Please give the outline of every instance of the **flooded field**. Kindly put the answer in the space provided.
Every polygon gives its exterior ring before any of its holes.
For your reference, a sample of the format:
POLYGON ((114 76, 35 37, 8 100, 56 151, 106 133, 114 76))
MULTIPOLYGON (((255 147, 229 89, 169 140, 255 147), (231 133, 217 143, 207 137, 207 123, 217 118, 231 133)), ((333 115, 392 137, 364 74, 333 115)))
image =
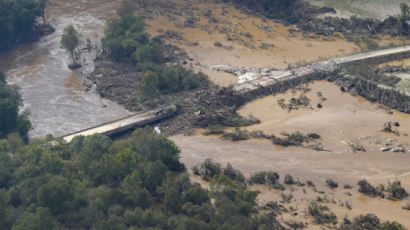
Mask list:
MULTIPOLYGON (((248 176, 253 172, 265 170, 270 170, 280 173, 282 183, 286 173, 303 182, 309 180, 313 181, 319 192, 324 190, 325 194, 320 194, 307 187, 295 186, 295 191, 291 192, 289 186, 284 193, 293 195, 292 202, 286 206, 292 206, 297 208, 298 216, 294 217, 285 214, 282 220, 293 219, 306 221, 304 214, 308 204, 319 196, 327 196, 329 203, 324 203, 342 220, 345 215, 350 217, 371 212, 376 214, 383 220, 394 220, 398 221, 408 228, 410 227, 410 212, 400 208, 410 201, 404 200, 400 202, 394 202, 386 199, 370 198, 358 193, 357 180, 366 179, 373 185, 384 184, 397 178, 402 181, 402 185, 408 190, 410 189, 410 167, 408 163, 410 159, 410 154, 383 152, 378 151, 358 153, 347 152, 342 154, 319 152, 308 149, 293 147, 284 148, 275 146, 269 141, 259 141, 255 140, 236 142, 225 141, 217 137, 208 137, 197 135, 195 136, 175 136, 171 138, 181 149, 181 161, 189 168, 201 163, 207 158, 211 158, 225 165, 229 162, 248 176), (339 188, 332 190, 327 188, 325 182, 329 177, 339 183, 339 188), (352 207, 352 211, 339 205, 340 201, 344 202, 348 201, 352 207), (343 189, 344 184, 351 184, 354 189, 343 189), (345 193, 350 192, 351 196, 345 193)), ((264 186, 256 186, 252 188, 262 192, 258 197, 258 201, 263 204, 273 200, 281 200, 281 191, 268 189, 264 186)), ((319 229, 321 228, 309 225, 309 229, 319 229)))
MULTIPOLYGON (((232 6, 202 2, 195 3, 196 7, 191 9, 186 0, 180 0, 175 4, 177 9, 181 8, 179 15, 175 15, 170 11, 163 10, 160 16, 147 20, 149 34, 158 35, 168 31, 175 35, 164 38, 169 42, 177 45, 187 51, 194 60, 194 64, 206 65, 211 64, 219 64, 239 66, 271 67, 283 69, 291 65, 296 65, 345 55, 360 50, 355 44, 347 41, 341 37, 326 37, 309 34, 304 34, 296 27, 265 20, 255 16, 249 16, 232 6), (187 27, 184 23, 191 13, 198 21, 187 27), (212 11, 212 16, 206 16, 208 11, 212 11)), ((237 83, 232 79, 225 79, 221 80, 222 76, 210 74, 210 78, 218 84, 223 85, 237 83)))
MULTIPOLYGON (((181 149, 181 160, 190 168, 202 162, 207 158, 212 158, 216 161, 225 164, 229 162, 247 175, 254 172, 264 170, 270 170, 278 172, 283 180, 284 175, 289 174, 301 181, 311 180, 316 184, 317 190, 324 190, 325 194, 321 195, 311 189, 297 186, 293 192, 286 190, 285 194, 292 193, 293 197, 292 202, 288 206, 297 207, 298 216, 282 215, 282 221, 291 219, 306 221, 305 210, 310 201, 315 200, 319 196, 326 196, 329 201, 326 205, 341 219, 346 215, 350 217, 371 212, 376 214, 383 220, 395 220, 410 228, 410 212, 400 208, 409 201, 394 202, 386 199, 370 198, 358 193, 357 181, 364 178, 375 185, 388 183, 396 178, 400 180, 406 189, 410 190, 410 153, 383 152, 378 149, 388 144, 401 146, 410 149, 410 115, 394 111, 341 91, 339 87, 326 81, 318 81, 300 88, 311 89, 307 92, 301 89, 289 91, 282 95, 270 96, 256 100, 240 108, 239 113, 246 116, 250 114, 260 119, 262 123, 245 128, 249 130, 262 130, 266 133, 280 136, 282 132, 292 133, 298 131, 305 133, 314 132, 321 135, 320 141, 328 151, 316 151, 308 148, 298 147, 284 147, 278 146, 267 140, 252 140, 235 142, 224 140, 217 136, 177 136, 171 137, 181 149), (302 94, 310 99, 310 105, 293 110, 283 109, 277 102, 284 98, 286 104, 290 98, 298 98, 302 94), (390 121, 399 122, 400 126, 392 128, 401 135, 382 132, 384 123, 390 121), (325 182, 329 177, 340 183, 338 188, 334 190, 328 189, 325 182), (366 148, 365 152, 353 152, 351 144, 360 145, 366 148), (343 189, 344 184, 351 184, 354 189, 343 189), (346 201, 352 206, 351 210, 344 205, 346 201), (323 108, 316 108, 320 102, 323 108)), ((261 203, 281 199, 281 192, 256 186, 262 193, 258 198, 261 203)), ((320 229, 319 226, 309 225, 309 229, 320 229)))
MULTIPOLYGON (((369 213, 374 213, 383 221, 395 221, 399 222, 408 228, 410 225, 410 211, 403 210, 402 207, 406 202, 396 202, 385 199, 377 198, 370 198, 358 192, 357 191, 357 186, 353 183, 353 189, 344 189, 342 185, 335 189, 330 189, 323 185, 316 185, 316 189, 326 193, 324 194, 320 194, 310 187, 293 186, 293 191, 289 191, 290 187, 282 193, 289 195, 291 193, 293 197, 291 202, 284 205, 288 208, 292 207, 297 210, 290 213, 286 213, 281 216, 280 219, 285 222, 291 220, 306 222, 310 222, 310 217, 306 215, 306 211, 311 201, 317 201, 319 196, 324 201, 320 204, 326 206, 336 214, 339 223, 343 222, 343 218, 347 217, 351 219, 357 216, 369 213), (298 215, 291 215, 294 213, 298 213, 298 215)), ((265 186, 254 186, 251 188, 262 192, 258 197, 258 201, 261 203, 265 203, 276 200, 282 200, 281 191, 269 189, 265 186)), ((312 224, 308 225, 307 229, 323 229, 323 226, 312 224)))
POLYGON ((350 151, 349 143, 353 143, 362 145, 370 151, 376 150, 381 147, 385 143, 387 139, 392 138, 404 145, 410 144, 410 138, 406 135, 410 133, 410 115, 398 112, 391 114, 386 111, 384 107, 377 104, 372 103, 361 97, 356 97, 342 91, 335 84, 324 81, 319 81, 305 86, 310 91, 306 93, 301 90, 290 90, 283 95, 270 96, 256 100, 246 105, 239 110, 240 115, 252 115, 260 119, 261 123, 248 128, 250 130, 261 130, 268 134, 280 135, 281 131, 291 133, 299 131, 304 132, 313 132, 321 135, 324 147, 336 153, 340 153, 350 151), (301 106, 295 110, 284 109, 279 105, 280 99, 284 100, 285 105, 292 98, 298 99, 301 95, 305 95, 310 101, 308 106, 301 106), (398 122, 400 126, 393 128, 401 134, 399 136, 381 131, 383 129, 386 122, 398 122), (322 107, 318 108, 319 103, 322 107))

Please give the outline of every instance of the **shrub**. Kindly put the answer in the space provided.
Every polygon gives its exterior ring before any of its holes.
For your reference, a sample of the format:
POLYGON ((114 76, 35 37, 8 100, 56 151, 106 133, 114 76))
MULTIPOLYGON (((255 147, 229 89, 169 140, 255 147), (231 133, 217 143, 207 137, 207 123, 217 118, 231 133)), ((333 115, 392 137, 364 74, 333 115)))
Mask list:
POLYGON ((214 126, 210 127, 202 134, 207 136, 210 135, 220 135, 225 133, 223 132, 225 132, 223 128, 218 126, 214 126))
POLYGON ((280 202, 286 203, 290 203, 293 197, 293 196, 290 192, 289 194, 281 193, 281 195, 282 201, 280 202))
POLYGON ((249 183, 262 184, 268 184, 276 186, 281 185, 279 184, 279 180, 280 176, 279 177, 278 173, 271 171, 262 171, 258 172, 251 174, 251 176, 249 180, 249 183))
POLYGON ((380 222, 379 218, 376 215, 368 213, 370 214, 362 215, 355 217, 353 221, 351 221, 345 218, 344 221, 338 229, 341 230, 359 229, 363 229, 374 230, 380 229, 380 222))
POLYGON ((346 189, 352 189, 353 188, 352 185, 348 184, 345 184, 344 187, 346 189))
POLYGON ((387 221, 388 222, 383 223, 380 229, 381 230, 406 230, 406 228, 402 225, 399 223, 395 221, 391 222, 387 221))
POLYGON ((221 164, 214 162, 212 159, 208 158, 200 165, 199 169, 199 173, 202 179, 207 180, 205 181, 210 181, 215 175, 220 174, 221 174, 222 170, 221 168, 221 164))
POLYGON ((319 224, 337 224, 337 219, 336 215, 332 212, 331 212, 327 206, 319 205, 315 202, 311 202, 308 208, 308 214, 313 217, 316 223, 319 224))
POLYGON ((243 183, 245 182, 245 178, 243 174, 237 169, 235 169, 229 162, 226 167, 223 170, 223 174, 227 176, 230 179, 234 181, 237 181, 243 183))
POLYGON ((408 203, 401 208, 405 210, 410 210, 410 203, 408 203))
POLYGON ((293 220, 288 220, 284 222, 287 225, 292 229, 296 229, 295 230, 299 229, 303 229, 307 226, 301 221, 293 220))
POLYGON ((266 179, 269 184, 278 184, 280 176, 275 172, 269 171, 268 173, 267 171, 266 179))
POLYGON ((250 139, 251 136, 249 131, 240 129, 241 128, 234 128, 236 129, 232 132, 228 132, 223 134, 223 138, 226 139, 232 140, 233 141, 237 141, 246 140, 250 139))
POLYGON ((394 221, 392 222, 388 222, 381 223, 379 218, 374 214, 369 213, 365 215, 361 215, 356 217, 351 221, 345 218, 344 222, 339 226, 338 230, 364 229, 371 230, 405 230, 405 228, 400 224, 394 221))
POLYGON ((273 143, 277 145, 288 146, 301 146, 303 143, 311 141, 312 139, 316 139, 321 137, 320 136, 316 134, 307 134, 313 137, 311 137, 307 136, 299 132, 297 132, 290 134, 286 133, 282 133, 283 136, 285 136, 285 138, 274 137, 273 139, 273 143))
POLYGON ((331 188, 333 189, 338 187, 338 183, 333 180, 330 178, 329 177, 326 181, 327 185, 331 188))
POLYGON ((372 197, 381 196, 382 196, 382 193, 375 188, 366 180, 360 180, 358 181, 359 189, 358 191, 372 197))
POLYGON ((221 47, 223 47, 222 43, 218 41, 217 40, 214 44, 214 46, 221 47))
POLYGON ((250 183, 261 184, 265 184, 266 182, 266 177, 267 173, 265 171, 262 171, 258 172, 251 174, 250 181, 249 181, 250 183))
POLYGON ((392 199, 402 199, 408 196, 408 194, 405 189, 401 186, 401 182, 397 179, 391 183, 389 181, 386 191, 390 193, 389 198, 392 199))
POLYGON ((295 182, 293 178, 293 177, 288 174, 284 177, 284 184, 292 185, 296 183, 295 182))
POLYGON ((308 180, 307 182, 307 186, 310 187, 315 187, 315 185, 312 181, 308 180))
POLYGON ((288 210, 281 204, 276 201, 271 201, 267 203, 266 203, 264 207, 262 208, 267 209, 268 209, 272 211, 275 215, 279 215, 285 212, 288 212, 288 210))

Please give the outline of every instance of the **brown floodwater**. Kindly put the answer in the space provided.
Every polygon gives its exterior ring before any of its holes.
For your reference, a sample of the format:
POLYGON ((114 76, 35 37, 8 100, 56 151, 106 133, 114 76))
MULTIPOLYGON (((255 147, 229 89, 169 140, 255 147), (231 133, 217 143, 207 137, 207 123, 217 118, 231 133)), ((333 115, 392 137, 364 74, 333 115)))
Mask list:
POLYGON ((265 97, 254 101, 240 108, 239 113, 246 116, 252 115, 260 119, 261 123, 248 128, 250 130, 261 130, 268 134, 280 135, 281 131, 291 133, 299 131, 304 132, 314 132, 320 134, 322 137, 321 141, 326 149, 332 150, 335 153, 350 152, 349 142, 365 146, 369 151, 378 149, 385 143, 388 138, 395 139, 395 143, 397 142, 406 145, 410 144, 410 138, 405 134, 410 134, 410 115, 401 112, 387 113, 383 106, 368 101, 362 97, 349 94, 341 91, 339 87, 333 83, 325 81, 317 81, 306 86, 311 90, 306 93, 300 90, 289 90, 285 94, 265 97), (290 111, 286 109, 282 109, 278 102, 280 99, 284 99, 286 104, 292 98, 297 98, 303 94, 311 100, 309 106, 290 111), (388 133, 381 132, 386 122, 399 122, 400 127, 393 127, 393 129, 399 132, 400 136, 388 133), (324 107, 316 108, 319 103, 324 107), (318 94, 324 95, 320 98, 318 94))
MULTIPOLYGON (((301 181, 312 180, 320 190, 325 191, 330 200, 335 200, 336 204, 327 204, 337 215, 341 220, 346 215, 350 217, 373 212, 383 220, 395 220, 410 228, 410 212, 400 208, 410 201, 393 202, 386 199, 369 198, 357 192, 357 180, 366 179, 374 185, 385 184, 397 178, 407 190, 410 190, 410 153, 402 153, 384 152, 377 150, 389 140, 394 147, 399 142, 406 148, 410 148, 410 138, 402 135, 406 133, 410 134, 410 116, 393 110, 393 114, 387 113, 387 109, 375 103, 371 103, 361 97, 357 97, 341 91, 340 87, 326 81, 317 81, 306 86, 310 91, 304 94, 311 99, 311 107, 300 108, 292 111, 284 110, 278 105, 278 99, 285 99, 286 103, 292 97, 298 97, 303 92, 299 90, 290 90, 282 95, 268 96, 251 102, 239 109, 239 113, 245 116, 251 114, 260 119, 262 123, 245 128, 249 130, 262 130, 266 133, 278 135, 282 132, 294 132, 299 131, 303 133, 314 132, 321 135, 320 141, 329 152, 315 150, 299 147, 280 147, 267 140, 252 140, 235 142, 224 140, 216 136, 204 136, 200 134, 192 136, 175 136, 170 138, 181 148, 181 160, 189 169, 196 165, 201 163, 207 158, 211 158, 224 165, 229 162, 248 176, 254 172, 264 170, 272 170, 278 172, 282 179, 287 173, 301 181), (397 129, 401 134, 400 136, 381 132, 384 123, 389 121, 397 121, 401 124, 397 129), (335 190, 326 189, 325 180, 330 177, 339 183, 339 188, 335 190), (366 148, 366 152, 353 152, 348 143, 353 143, 362 145, 366 148), (348 201, 353 209, 349 210, 338 203, 348 201), (344 184, 353 185, 353 190, 346 190, 342 188, 344 184), (319 102, 324 106, 320 110, 315 106, 319 102), (318 97, 318 92, 322 93, 323 97, 318 97), (351 192, 352 196, 346 195, 347 191, 351 192)), ((295 217, 287 214, 279 218, 283 220, 293 219, 306 221, 304 214, 309 202, 316 199, 319 194, 307 187, 303 193, 303 188, 299 187, 293 193, 293 201, 289 206, 297 207, 299 215, 295 217)), ((280 192, 261 186, 254 188, 263 192, 258 197, 260 203, 265 203, 272 200, 281 200, 280 192)), ((309 225, 309 229, 321 229, 317 226, 309 225)), ((285 194, 291 193, 288 189, 285 194)))
MULTIPOLYGON (((11 84, 15 84, 21 87, 24 104, 23 110, 28 110, 30 113, 29 117, 34 128, 29 134, 31 138, 39 137, 49 134, 60 136, 101 123, 120 118, 130 113, 117 104, 101 98, 95 91, 84 92, 83 83, 83 77, 76 72, 68 69, 67 65, 70 60, 68 55, 60 46, 59 41, 64 27, 71 24, 82 33, 84 40, 88 38, 97 44, 103 35, 105 20, 110 17, 114 17, 116 10, 120 4, 120 0, 113 1, 103 0, 71 1, 55 0, 49 4, 46 13, 48 21, 55 27, 56 32, 43 38, 38 42, 18 45, 10 50, 0 54, 0 70, 7 75, 7 81, 11 84)), ((84 72, 88 73, 93 70, 93 60, 95 53, 85 53, 85 67, 84 72)))

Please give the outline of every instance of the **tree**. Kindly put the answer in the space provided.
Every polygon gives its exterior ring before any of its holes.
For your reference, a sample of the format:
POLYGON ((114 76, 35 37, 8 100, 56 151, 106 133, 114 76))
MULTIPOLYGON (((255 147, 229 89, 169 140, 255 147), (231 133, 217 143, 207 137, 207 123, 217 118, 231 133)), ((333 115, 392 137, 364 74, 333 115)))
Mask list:
POLYGON ((9 134, 14 132, 18 132, 22 137, 26 137, 27 133, 31 129, 31 125, 27 117, 26 113, 19 114, 20 108, 23 102, 21 96, 18 86, 11 86, 6 83, 4 74, 0 73, 0 138, 4 138, 9 134))
POLYGON ((148 71, 143 74, 139 87, 139 88, 141 91, 142 96, 149 98, 150 97, 158 95, 159 93, 158 87, 159 79, 157 74, 153 72, 149 71, 148 71))
POLYGON ((16 0, 10 1, 0 0, 0 50, 4 50, 9 48, 13 45, 20 42, 25 39, 25 35, 31 32, 33 27, 36 22, 36 18, 42 14, 42 10, 38 7, 38 3, 34 0, 16 0))
POLYGON ((398 22, 399 32, 403 35, 407 35, 409 32, 410 27, 409 26, 408 22, 410 19, 410 11, 409 6, 405 3, 404 2, 400 4, 401 13, 398 18, 398 22))
POLYGON ((81 39, 81 36, 75 29, 73 25, 71 25, 65 28, 60 42, 62 47, 67 50, 70 54, 73 63, 68 67, 73 68, 77 68, 80 66, 77 62, 77 58, 76 51, 79 46, 81 42, 80 37, 81 39))
POLYGON ((40 229, 45 230, 52 230, 56 229, 59 225, 58 221, 51 215, 50 211, 46 208, 39 207, 32 212, 25 213, 25 215, 19 220, 17 224, 13 226, 12 230, 36 230, 40 229))
POLYGON ((45 14, 47 5, 49 2, 49 0, 38 0, 38 8, 40 12, 40 15, 42 19, 44 25, 46 23, 45 14))
POLYGON ((132 8, 134 8, 130 0, 123 0, 121 3, 121 4, 118 10, 117 9, 117 14, 118 16, 122 16, 130 14, 132 14, 134 13, 134 9, 132 8))
POLYGON ((74 195, 72 186, 66 181, 58 178, 51 178, 50 181, 40 187, 37 192, 37 199, 39 204, 46 207, 50 210, 52 214, 57 215, 69 211, 69 210, 73 203, 74 195))

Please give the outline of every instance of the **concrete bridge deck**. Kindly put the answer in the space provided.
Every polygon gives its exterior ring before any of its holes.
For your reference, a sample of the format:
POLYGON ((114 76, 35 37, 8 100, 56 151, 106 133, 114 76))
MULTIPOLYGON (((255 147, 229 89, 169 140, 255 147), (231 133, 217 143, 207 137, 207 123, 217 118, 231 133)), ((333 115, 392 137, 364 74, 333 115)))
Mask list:
POLYGON ((134 114, 127 117, 93 127, 67 135, 61 137, 67 142, 70 142, 75 136, 82 135, 86 136, 98 133, 106 135, 112 135, 123 132, 132 128, 144 126, 163 119, 173 116, 176 112, 175 106, 167 106, 167 107, 150 111, 144 113, 134 114))
MULTIPOLYGON (((288 70, 281 71, 273 70, 269 70, 269 68, 246 68, 250 72, 254 72, 257 77, 253 79, 240 82, 234 86, 234 90, 239 93, 255 90, 262 86, 265 87, 276 83, 279 81, 296 77, 301 77, 320 71, 330 72, 342 65, 376 58, 380 58, 404 54, 410 54, 410 45, 398 47, 362 53, 354 55, 337 58, 332 59, 288 70)), ((222 71, 238 75, 243 74, 245 68, 223 66, 210 66, 215 70, 222 71)))

